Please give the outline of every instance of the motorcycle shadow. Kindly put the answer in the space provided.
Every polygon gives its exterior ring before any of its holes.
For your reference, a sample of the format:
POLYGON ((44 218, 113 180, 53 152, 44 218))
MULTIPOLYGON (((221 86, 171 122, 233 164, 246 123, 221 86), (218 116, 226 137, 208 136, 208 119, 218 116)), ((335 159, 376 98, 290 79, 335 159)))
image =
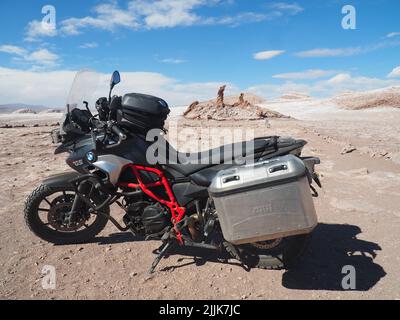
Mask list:
POLYGON ((144 237, 135 236, 130 232, 123 232, 119 233, 114 233, 107 236, 98 236, 92 240, 85 243, 95 243, 99 245, 106 245, 123 243, 130 242, 140 242, 145 241, 144 237))
MULTIPOLYGON (((169 253, 165 256, 165 260, 174 255, 184 256, 179 258, 177 262, 181 264, 166 267, 160 270, 163 271, 167 271, 182 268, 191 265, 201 266, 206 264, 208 262, 212 262, 232 265, 235 266, 240 266, 248 271, 248 269, 238 262, 227 260, 232 258, 225 252, 218 252, 208 249, 175 246, 175 247, 170 249, 169 253), (181 263, 186 260, 190 260, 186 263, 181 263)), ((130 232, 124 232, 120 233, 115 233, 108 236, 99 236, 87 243, 95 243, 99 245, 106 245, 130 242, 140 242, 145 241, 145 237, 135 236, 130 232)), ((159 253, 157 248, 152 253, 155 255, 159 253)))
POLYGON ((320 224, 314 231, 308 247, 300 261, 295 265, 284 273, 282 279, 282 285, 288 289, 311 290, 344 291, 342 283, 347 284, 354 283, 355 287, 350 290, 357 291, 367 291, 376 285, 386 274, 383 268, 374 261, 376 254, 382 248, 376 243, 357 239, 357 235, 361 234, 362 230, 358 226, 352 225, 330 224, 320 224), (354 266, 355 276, 352 280, 349 268, 344 266, 354 266))
POLYGON ((207 249, 187 247, 180 247, 176 246, 170 250, 169 254, 165 258, 167 259, 172 256, 177 255, 181 257, 176 261, 180 264, 174 265, 170 265, 165 267, 160 270, 163 271, 173 271, 173 270, 189 266, 191 265, 202 266, 209 262, 216 263, 220 263, 225 265, 238 266, 243 268, 244 270, 249 271, 249 269, 238 261, 232 260, 230 255, 225 252, 218 252, 213 250, 207 249), (189 261, 186 263, 181 263, 186 260, 189 261))
MULTIPOLYGON (((348 269, 342 269, 346 266, 354 266, 355 274, 355 291, 367 291, 376 285, 386 274, 383 268, 373 260, 377 257, 376 251, 380 251, 381 247, 376 243, 358 239, 357 236, 363 232, 358 226, 342 224, 319 224, 313 233, 308 246, 300 260, 283 273, 282 280, 282 285, 288 289, 309 290, 345 291, 341 282, 347 282, 348 269)), ((177 263, 165 267, 160 271, 169 271, 193 265, 201 266, 209 262, 242 267, 249 272, 250 268, 245 267, 239 262, 231 259, 228 254, 206 249, 186 247, 176 247, 171 249, 166 258, 173 256, 179 256, 177 263)), ((101 245, 144 241, 144 238, 134 236, 129 232, 112 234, 106 237, 97 237, 92 242, 101 245)), ((156 249, 152 254, 157 254, 156 249)))

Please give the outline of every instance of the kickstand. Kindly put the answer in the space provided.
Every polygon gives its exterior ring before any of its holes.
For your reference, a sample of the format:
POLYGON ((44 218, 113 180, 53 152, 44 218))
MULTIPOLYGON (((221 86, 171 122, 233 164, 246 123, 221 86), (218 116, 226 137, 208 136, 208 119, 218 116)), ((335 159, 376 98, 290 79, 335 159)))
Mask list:
POLYGON ((156 268, 160 262, 163 257, 167 254, 169 249, 171 248, 172 244, 172 242, 167 242, 161 250, 158 255, 153 262, 150 269, 148 273, 149 275, 153 274, 156 268))

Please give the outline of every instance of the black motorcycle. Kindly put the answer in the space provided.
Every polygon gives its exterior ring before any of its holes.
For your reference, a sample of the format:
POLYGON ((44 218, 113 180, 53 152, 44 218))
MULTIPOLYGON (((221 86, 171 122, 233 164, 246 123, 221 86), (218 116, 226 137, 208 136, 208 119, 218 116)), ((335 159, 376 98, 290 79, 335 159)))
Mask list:
MULTIPOLYGON (((83 84, 90 83, 90 72, 84 71, 76 76, 61 128, 53 132, 53 143, 60 143, 55 153, 69 152, 67 163, 74 171, 49 177, 27 198, 25 209, 25 220, 32 232, 43 240, 56 244, 70 244, 83 243, 92 239, 111 221, 121 232, 128 231, 147 240, 161 240, 162 244, 150 271, 154 271, 159 262, 173 246, 183 246, 203 248, 227 253, 247 266, 269 269, 283 268, 293 261, 302 251, 309 235, 316 225, 316 220, 306 228, 299 230, 295 214, 301 206, 295 199, 305 193, 295 184, 303 175, 316 196, 316 191, 311 185, 313 180, 320 184, 313 167, 320 162, 318 158, 301 158, 301 153, 306 141, 276 137, 262 137, 249 142, 225 146, 208 151, 189 155, 198 162, 179 161, 188 155, 177 152, 164 138, 164 124, 170 111, 167 103, 162 99, 142 94, 127 94, 122 97, 111 95, 114 86, 120 82, 120 75, 117 71, 113 74, 108 98, 96 99, 97 114, 93 115, 87 102, 73 101, 84 97, 76 92, 82 91, 83 84), (243 212, 236 213, 235 219, 241 219, 240 223, 233 223, 232 230, 226 230, 230 213, 215 201, 218 196, 225 197, 241 183, 242 165, 235 162, 239 159, 252 159, 254 168, 264 168, 265 178, 274 182, 270 185, 258 185, 240 193, 243 212), (278 218, 287 225, 293 222, 296 232, 273 232, 264 235, 262 231, 270 228, 269 220, 278 218), (278 180, 292 188, 290 199, 276 199, 277 192, 276 185, 280 174, 286 174, 286 178, 278 180), (110 215, 110 207, 114 204, 124 209, 123 226, 110 215), (158 130, 157 139, 162 148, 154 151, 154 141, 148 141, 148 132, 158 130), (211 192, 210 185, 219 184, 229 187, 219 195, 211 192), (235 231, 237 225, 251 235, 245 237, 235 231), (248 222, 260 221, 252 234, 248 222), (272 189, 275 198, 267 205, 267 195, 272 189), (263 190, 264 197, 256 194, 256 200, 246 203, 259 190, 263 190), (157 162, 149 163, 149 153, 157 156, 157 162), (212 158, 217 153, 218 163, 203 160, 212 158), (261 201, 266 203, 256 207, 252 204, 261 201), (301 172, 290 176, 291 169, 301 172), (278 212, 285 212, 285 217, 281 217, 278 212)), ((231 205, 238 197, 228 200, 231 205)))

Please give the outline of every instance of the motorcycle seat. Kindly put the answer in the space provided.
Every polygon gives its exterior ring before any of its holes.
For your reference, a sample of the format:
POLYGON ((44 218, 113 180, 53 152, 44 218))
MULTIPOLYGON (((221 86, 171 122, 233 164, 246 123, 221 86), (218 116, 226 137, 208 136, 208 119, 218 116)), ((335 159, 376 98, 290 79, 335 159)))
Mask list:
POLYGON ((184 154, 176 151, 172 146, 167 143, 167 151, 163 153, 168 155, 171 147, 173 152, 176 152, 177 157, 176 161, 171 161, 168 158, 162 159, 163 165, 174 170, 187 177, 204 169, 217 166, 221 164, 235 165, 236 164, 242 164, 245 158, 254 156, 256 157, 262 154, 268 149, 275 150, 276 142, 276 138, 259 138, 247 144, 247 142, 243 142, 226 145, 213 149, 197 153, 184 154), (182 159, 187 161, 182 163, 182 159))
MULTIPOLYGON (((260 157, 254 157, 259 161, 263 161, 279 156, 285 155, 290 153, 297 149, 302 148, 307 142, 303 140, 285 139, 278 140, 277 149, 272 151, 267 149, 265 153, 260 157)), ((219 171, 227 169, 235 165, 221 165, 203 169, 190 175, 190 179, 199 186, 208 187, 211 185, 212 181, 219 171)))

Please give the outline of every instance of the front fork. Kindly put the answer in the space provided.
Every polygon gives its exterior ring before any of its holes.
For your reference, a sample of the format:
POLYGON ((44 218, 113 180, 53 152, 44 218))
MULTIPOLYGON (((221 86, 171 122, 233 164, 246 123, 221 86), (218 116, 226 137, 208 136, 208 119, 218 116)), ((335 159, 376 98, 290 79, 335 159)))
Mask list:
POLYGON ((82 200, 80 195, 78 194, 84 194, 88 192, 90 188, 81 183, 76 189, 77 192, 76 192, 73 204, 71 210, 65 216, 65 220, 68 226, 72 225, 76 220, 76 219, 78 212, 79 207, 83 204, 83 200, 82 200))

